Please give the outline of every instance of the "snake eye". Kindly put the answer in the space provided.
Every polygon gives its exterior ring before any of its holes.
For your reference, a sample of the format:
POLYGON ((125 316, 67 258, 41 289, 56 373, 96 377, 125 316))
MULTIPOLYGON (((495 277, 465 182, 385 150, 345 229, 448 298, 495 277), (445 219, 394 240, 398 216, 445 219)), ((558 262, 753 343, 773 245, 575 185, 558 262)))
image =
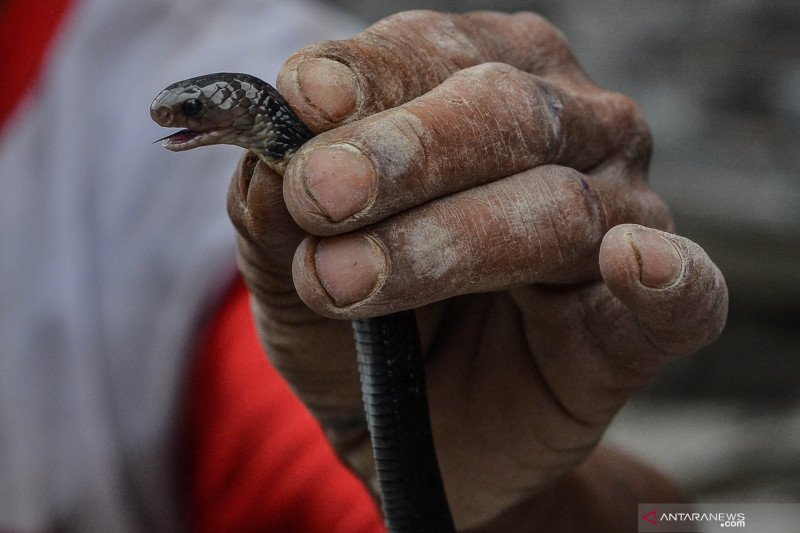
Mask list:
POLYGON ((181 109, 182 113, 188 116, 192 117, 196 116, 202 111, 203 105, 197 98, 192 98, 185 101, 181 104, 181 109))

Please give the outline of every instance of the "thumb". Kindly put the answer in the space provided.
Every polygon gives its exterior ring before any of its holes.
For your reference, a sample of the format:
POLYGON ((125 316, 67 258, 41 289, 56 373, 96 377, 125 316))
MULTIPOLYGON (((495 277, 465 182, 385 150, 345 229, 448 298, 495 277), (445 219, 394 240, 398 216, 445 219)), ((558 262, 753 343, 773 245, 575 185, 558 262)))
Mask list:
POLYGON ((692 353, 714 341, 723 330, 727 316, 728 292, 723 275, 701 247, 688 239, 661 231, 632 224, 624 224, 612 228, 603 239, 599 256, 601 273, 610 291, 629 308, 648 340, 660 351, 672 357, 692 353))

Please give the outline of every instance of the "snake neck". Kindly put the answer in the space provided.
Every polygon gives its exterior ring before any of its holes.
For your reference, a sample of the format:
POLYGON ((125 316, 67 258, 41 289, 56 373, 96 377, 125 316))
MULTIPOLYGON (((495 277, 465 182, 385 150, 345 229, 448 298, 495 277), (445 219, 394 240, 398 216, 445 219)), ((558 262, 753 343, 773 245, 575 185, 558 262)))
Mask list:
POLYGON ((272 170, 282 176, 284 175, 286 167, 297 149, 286 151, 282 157, 275 157, 271 151, 254 147, 248 147, 247 149, 254 154, 265 164, 272 170))
POLYGON ((247 149, 254 153, 272 169, 283 176, 287 164, 302 145, 314 136, 313 134, 297 116, 283 99, 273 90, 266 95, 262 105, 266 112, 264 122, 255 125, 254 130, 260 132, 250 140, 247 149))

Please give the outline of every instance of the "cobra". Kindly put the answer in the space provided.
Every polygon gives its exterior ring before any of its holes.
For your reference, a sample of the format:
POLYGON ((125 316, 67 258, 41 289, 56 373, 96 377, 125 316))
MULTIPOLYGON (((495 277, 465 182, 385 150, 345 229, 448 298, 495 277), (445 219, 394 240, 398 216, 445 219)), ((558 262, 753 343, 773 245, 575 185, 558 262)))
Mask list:
MULTIPOLYGON (((412 309, 381 317, 354 320, 353 325, 366 419, 372 442, 384 518, 390 533, 449 533, 455 530, 443 486, 431 432, 425 382, 424 363, 415 316, 412 309)), ((302 122, 279 93, 271 85, 251 75, 235 73, 215 73, 180 81, 165 88, 150 105, 151 118, 161 126, 184 128, 159 140, 167 150, 180 151, 216 144, 232 144, 253 152, 270 168, 282 176, 291 156, 314 135, 302 122)))

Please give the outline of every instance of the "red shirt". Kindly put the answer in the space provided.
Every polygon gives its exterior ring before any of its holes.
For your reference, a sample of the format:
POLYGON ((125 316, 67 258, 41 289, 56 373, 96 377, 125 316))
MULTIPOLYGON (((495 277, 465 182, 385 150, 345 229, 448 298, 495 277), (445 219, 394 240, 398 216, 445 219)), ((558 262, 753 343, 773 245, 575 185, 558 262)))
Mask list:
POLYGON ((187 411, 189 447, 190 520, 194 530, 203 532, 234 531, 326 532, 361 533, 384 531, 378 510, 361 482, 339 462, 316 422, 278 374, 268 363, 260 346, 251 314, 248 294, 243 282, 238 281, 207 330, 189 381, 187 411))

